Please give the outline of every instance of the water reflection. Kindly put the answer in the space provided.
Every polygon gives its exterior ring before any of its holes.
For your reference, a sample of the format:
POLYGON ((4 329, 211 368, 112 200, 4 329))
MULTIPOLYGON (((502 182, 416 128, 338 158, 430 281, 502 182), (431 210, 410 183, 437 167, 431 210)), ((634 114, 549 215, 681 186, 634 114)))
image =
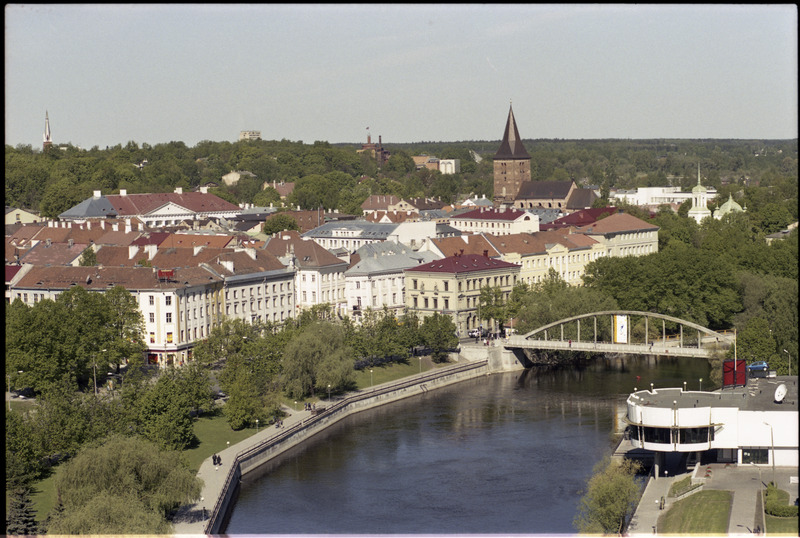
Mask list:
POLYGON ((635 386, 682 386, 682 382, 708 376, 707 362, 696 359, 645 360, 638 357, 597 361, 576 370, 533 370, 478 378, 353 416, 314 437, 310 442, 246 478, 226 531, 230 533, 296 533, 311 534, 334 533, 468 533, 575 533, 572 523, 581 493, 595 463, 611 451, 618 413, 624 412, 624 400, 635 386))

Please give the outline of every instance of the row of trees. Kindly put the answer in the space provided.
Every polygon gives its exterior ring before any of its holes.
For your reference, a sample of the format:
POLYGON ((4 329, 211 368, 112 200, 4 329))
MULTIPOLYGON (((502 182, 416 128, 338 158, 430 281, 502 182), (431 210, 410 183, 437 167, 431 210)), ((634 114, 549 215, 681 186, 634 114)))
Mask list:
POLYGON ((355 389, 355 369, 391 361, 407 361, 414 346, 427 346, 435 361, 445 361, 449 350, 457 346, 454 324, 449 317, 437 314, 420 321, 416 314, 406 313, 398 319, 391 311, 374 312, 368 311, 362 324, 356 325, 349 320, 334 320, 327 304, 306 311, 296 320, 291 320, 279 328, 269 323, 248 323, 235 319, 227 320, 212 330, 208 338, 197 345, 193 355, 198 364, 220 368, 218 378, 221 390, 229 396, 224 412, 232 429, 238 429, 255 424, 256 419, 264 425, 279 415, 281 396, 297 400, 329 391, 335 394, 355 389))
MULTIPOLYGON (((482 141, 397 144, 390 146, 391 157, 380 171, 370 153, 359 153, 357 145, 334 145, 319 141, 310 144, 285 140, 277 141, 201 142, 191 148, 180 142, 152 145, 130 142, 101 150, 95 147, 87 151, 72 146, 41 152, 27 146, 5 147, 6 203, 38 211, 51 218, 91 196, 92 191, 115 192, 122 187, 131 192, 170 192, 176 187, 189 189, 210 183, 220 184, 222 176, 233 170, 247 170, 256 177, 244 177, 234 186, 219 185, 213 192, 231 201, 267 205, 281 200, 274 189, 262 190, 264 183, 295 182, 298 191, 288 202, 306 209, 337 209, 345 213, 360 214, 360 203, 371 194, 392 194, 406 198, 422 196, 437 197, 449 202, 469 193, 491 197, 493 182, 492 158, 500 142, 482 141), (426 169, 416 170, 411 156, 421 154, 461 159, 461 174, 445 175, 426 169)), ((781 190, 794 189, 796 199, 797 141, 653 140, 597 140, 593 141, 531 140, 524 142, 532 158, 532 179, 537 182, 571 180, 610 189, 673 184, 688 189, 695 185, 697 165, 701 165, 705 184, 722 189, 738 191, 746 184, 781 190)))

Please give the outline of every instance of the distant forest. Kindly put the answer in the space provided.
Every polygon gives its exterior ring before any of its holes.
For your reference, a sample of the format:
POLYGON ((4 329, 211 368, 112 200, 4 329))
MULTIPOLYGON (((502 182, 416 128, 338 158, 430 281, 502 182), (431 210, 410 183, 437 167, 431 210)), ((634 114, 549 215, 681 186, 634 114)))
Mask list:
MULTIPOLYGON (((469 195, 493 197, 493 156, 501 141, 426 142, 383 145, 392 155, 380 170, 370 154, 358 152, 360 144, 331 144, 327 142, 277 141, 260 140, 232 142, 202 141, 192 148, 179 141, 159 144, 136 143, 84 150, 68 144, 44 150, 27 145, 5 146, 6 205, 37 211, 50 219, 91 196, 96 189, 107 195, 126 188, 128 193, 171 192, 177 187, 189 190, 212 183, 212 192, 234 203, 281 206, 280 198, 272 185, 281 182, 295 182, 295 188, 286 205, 306 209, 322 208, 359 215, 361 203, 372 194, 392 194, 403 198, 428 196, 452 203, 469 195), (446 176, 428 169, 416 170, 411 156, 424 154, 443 159, 461 159, 461 173, 446 176), (220 178, 233 170, 251 172, 255 177, 243 176, 235 186, 225 186, 220 178)), ((533 181, 574 181, 579 185, 607 189, 673 185, 688 190, 697 183, 698 164, 703 185, 716 187, 723 202, 731 193, 739 203, 756 212, 766 204, 779 204, 785 217, 797 220, 798 140, 619 140, 544 140, 523 140, 531 159, 533 181)))

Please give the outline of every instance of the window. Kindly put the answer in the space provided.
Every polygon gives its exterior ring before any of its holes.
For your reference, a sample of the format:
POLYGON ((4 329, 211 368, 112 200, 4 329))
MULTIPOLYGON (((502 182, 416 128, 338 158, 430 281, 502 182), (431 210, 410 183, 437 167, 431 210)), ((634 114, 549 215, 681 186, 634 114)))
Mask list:
POLYGON ((149 312, 149 319, 150 323, 154 323, 155 321, 155 314, 151 312, 150 314, 149 312))
POLYGON ((168 312, 167 314, 166 312, 166 323, 172 323, 172 313, 168 312))
POLYGON ((155 336, 154 332, 150 332, 149 335, 149 339, 150 343, 155 343, 155 336))
POLYGON ((764 448, 742 448, 742 463, 747 464, 751 463, 758 464, 768 464, 769 460, 768 449, 764 448))
POLYGON ((154 297, 155 296, 151 295, 149 297, 149 303, 150 305, 154 305, 155 302, 154 297))
POLYGON ((173 341, 173 333, 171 332, 167 332, 166 335, 166 339, 167 343, 172 343, 173 341))
POLYGON ((165 299, 165 304, 168 306, 172 305, 171 304, 171 296, 166 296, 165 299))

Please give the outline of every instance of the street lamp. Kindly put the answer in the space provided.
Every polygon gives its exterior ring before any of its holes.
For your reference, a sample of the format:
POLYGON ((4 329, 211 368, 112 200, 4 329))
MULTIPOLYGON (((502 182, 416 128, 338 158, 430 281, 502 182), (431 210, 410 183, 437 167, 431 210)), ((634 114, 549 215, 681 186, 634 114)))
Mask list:
POLYGON ((791 376, 791 356, 787 350, 785 349, 782 350, 787 354, 788 362, 788 366, 789 370, 788 371, 788 375, 791 376))
POLYGON ((370 373, 371 387, 373 384, 373 371, 374 370, 370 369, 370 373))
POLYGON ((703 378, 699 378, 699 385, 700 389, 698 390, 702 391, 702 384, 703 378))
MULTIPOLYGON (((96 370, 97 366, 96 359, 96 352, 94 355, 93 373, 94 381, 94 390, 96 398, 98 394, 97 386, 96 377, 96 370)), ((106 348, 99 351, 103 353, 107 352, 106 348)))
POLYGON ((295 410, 297 411, 297 401, 294 401, 295 410))
POLYGON ((419 359, 420 371, 421 374, 422 368, 421 370, 422 364, 422 358, 420 355, 419 359))
POLYGON ((259 430, 259 419, 256 419, 257 430, 257 434, 259 430))
MULTIPOLYGON (((7 374, 8 384, 8 394, 9 392, 8 401, 8 408, 10 412, 11 410, 11 396, 10 391, 11 381, 10 374, 7 374)), ((24 373, 22 370, 18 371, 19 374, 24 373)))
POLYGON ((762 422, 766 425, 769 426, 771 434, 772 459, 773 474, 773 478, 772 483, 777 486, 775 476, 775 459, 774 436, 773 426, 766 422, 762 422))
POLYGON ((328 393, 328 400, 330 400, 331 386, 330 384, 327 385, 328 393))

